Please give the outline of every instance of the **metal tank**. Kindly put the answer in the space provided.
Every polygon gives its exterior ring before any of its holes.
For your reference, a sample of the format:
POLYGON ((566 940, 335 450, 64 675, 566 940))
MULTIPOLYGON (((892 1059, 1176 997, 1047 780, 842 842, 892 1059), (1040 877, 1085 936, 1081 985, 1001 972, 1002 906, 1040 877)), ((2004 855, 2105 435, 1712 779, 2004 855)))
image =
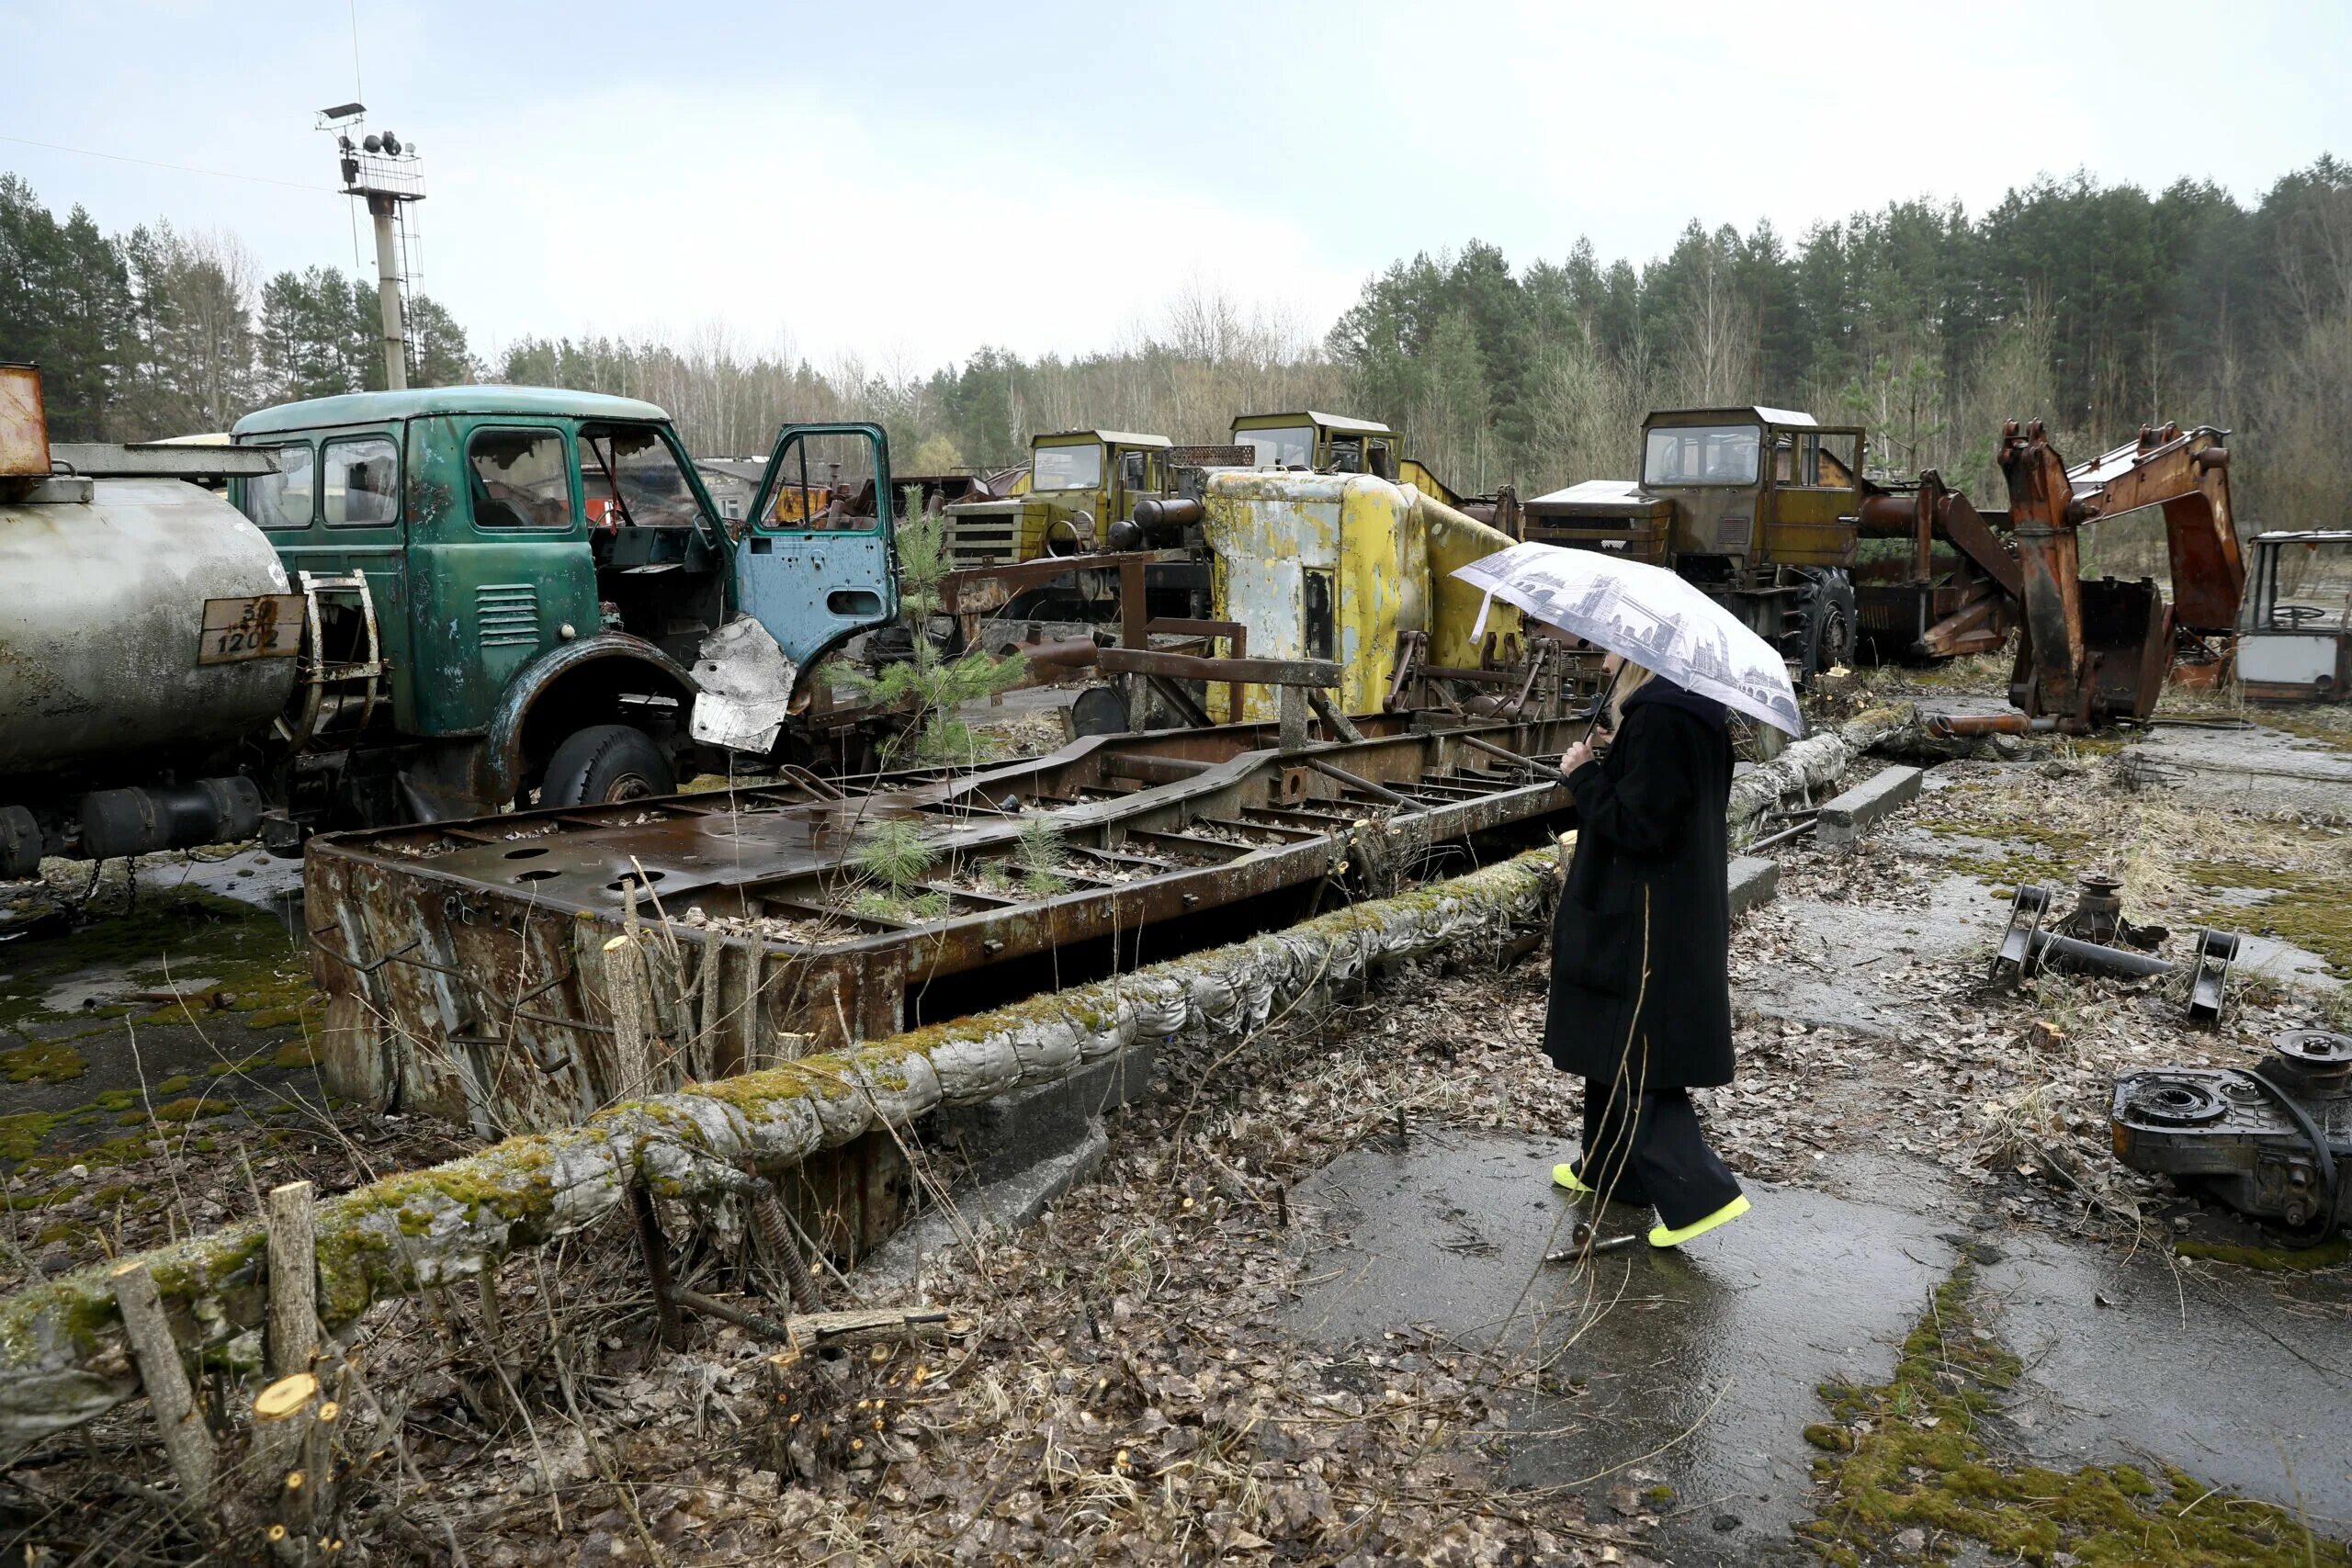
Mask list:
POLYGON ((221 496, 179 480, 61 479, 38 482, 16 503, 0 505, 0 788, 44 776, 141 771, 171 754, 211 752, 263 728, 285 708, 296 676, 300 616, 275 627, 288 590, 288 575, 267 537, 221 496))

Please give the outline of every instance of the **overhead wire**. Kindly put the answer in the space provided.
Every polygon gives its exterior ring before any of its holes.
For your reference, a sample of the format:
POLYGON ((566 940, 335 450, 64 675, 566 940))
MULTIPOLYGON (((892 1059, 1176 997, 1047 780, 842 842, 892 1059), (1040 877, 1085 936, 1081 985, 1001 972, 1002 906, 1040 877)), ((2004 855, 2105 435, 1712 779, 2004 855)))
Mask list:
POLYGON ((0 133, 0 141, 162 169, 168 171, 275 186, 322 194, 340 195, 334 188, 265 176, 260 176, 166 163, 154 160, 96 151, 0 133))

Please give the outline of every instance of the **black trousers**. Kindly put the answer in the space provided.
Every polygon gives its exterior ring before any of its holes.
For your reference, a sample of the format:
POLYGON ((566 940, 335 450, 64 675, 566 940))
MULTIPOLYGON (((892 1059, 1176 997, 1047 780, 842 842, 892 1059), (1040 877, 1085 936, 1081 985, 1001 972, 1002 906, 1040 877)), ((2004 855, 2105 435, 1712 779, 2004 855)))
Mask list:
POLYGON ((1652 1207, 1668 1228, 1681 1228, 1724 1207, 1741 1192, 1736 1179, 1707 1144, 1687 1089, 1677 1088, 1635 1092, 1623 1078, 1612 1081, 1586 1080, 1582 1151, 1576 1166, 1579 1179, 1612 1201, 1652 1207))

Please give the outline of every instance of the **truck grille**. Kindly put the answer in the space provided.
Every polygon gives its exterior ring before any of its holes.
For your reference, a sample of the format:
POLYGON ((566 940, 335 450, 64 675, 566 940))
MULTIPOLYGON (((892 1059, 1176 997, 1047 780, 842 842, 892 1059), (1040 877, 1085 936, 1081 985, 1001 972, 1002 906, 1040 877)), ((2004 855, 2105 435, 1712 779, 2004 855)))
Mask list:
POLYGON ((530 583, 483 584, 476 590, 479 642, 481 647, 534 646, 539 641, 536 587, 530 583))
POLYGON ((959 520, 953 529, 948 553, 955 566, 960 568, 1007 562, 1014 560, 1016 526, 1012 518, 992 519, 982 522, 959 520))

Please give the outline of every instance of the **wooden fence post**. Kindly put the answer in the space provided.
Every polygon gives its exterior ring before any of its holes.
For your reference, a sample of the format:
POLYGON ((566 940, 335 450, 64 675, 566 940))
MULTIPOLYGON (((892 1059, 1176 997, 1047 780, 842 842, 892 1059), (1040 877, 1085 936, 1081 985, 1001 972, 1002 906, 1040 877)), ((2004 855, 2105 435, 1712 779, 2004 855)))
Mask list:
POLYGON ((134 1260, 117 1267, 109 1276, 133 1355, 160 1429, 166 1453, 187 1503, 200 1512, 209 1510, 216 1474, 216 1458, 209 1433, 193 1398, 192 1390, 152 1274, 144 1262, 134 1260))
POLYGON ((650 1093, 656 1025, 650 971, 638 937, 627 932, 607 941, 604 947, 605 981, 614 1030, 614 1070, 616 1081, 601 1086, 607 1101, 650 1093))
POLYGON ((274 1380, 310 1371, 318 1346, 319 1328, 316 1309, 316 1255, 313 1184, 306 1179, 274 1187, 268 1194, 266 1224, 268 1272, 267 1370, 274 1380))

